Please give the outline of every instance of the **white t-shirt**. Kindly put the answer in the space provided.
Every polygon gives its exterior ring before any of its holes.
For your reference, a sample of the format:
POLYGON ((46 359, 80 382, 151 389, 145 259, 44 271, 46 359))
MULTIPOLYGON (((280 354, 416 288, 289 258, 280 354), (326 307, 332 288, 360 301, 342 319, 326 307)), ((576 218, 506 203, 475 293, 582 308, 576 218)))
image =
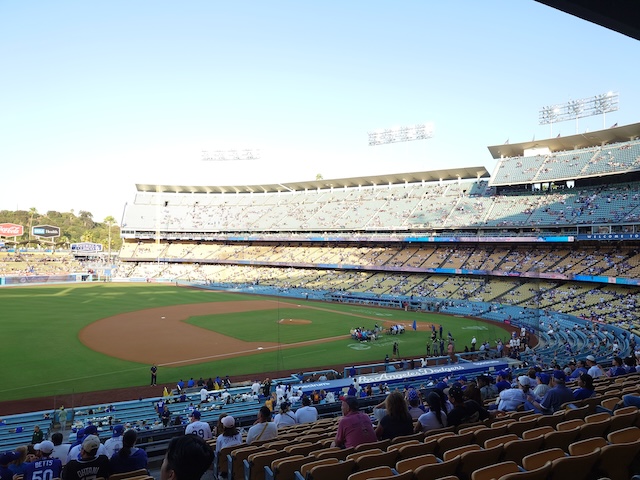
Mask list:
POLYGON ((604 374, 601 368, 597 365, 593 365, 593 366, 589 368, 587 373, 594 379, 603 376, 604 374))
POLYGON ((72 444, 67 443, 63 443, 63 444, 55 446, 53 451, 50 455, 50 458, 57 458, 61 460, 63 466, 66 465, 68 459, 68 455, 72 444))
POLYGON ((216 442, 216 453, 219 453, 221 449, 226 447, 238 445, 242 444, 242 435, 243 434, 239 433, 233 436, 225 436, 222 434, 218 435, 216 442))
POLYGON ((200 421, 196 421, 187 425, 185 430, 185 434, 196 434, 202 438, 208 440, 212 438, 212 434, 210 426, 207 422, 200 421))
POLYGON ((296 422, 299 424, 314 422, 318 419, 318 412, 316 408, 311 406, 304 406, 295 411, 296 422))
POLYGON ((250 444, 255 441, 259 441, 270 440, 276 438, 278 433, 276 424, 273 422, 267 422, 254 425, 249 429, 246 440, 246 444, 250 444))
POLYGON ((289 411, 285 413, 280 413, 275 416, 274 421, 277 427, 280 428, 283 426, 291 425, 295 425, 297 423, 295 413, 289 411))
POLYGON ((422 425, 422 431, 425 432, 429 430, 446 427, 447 425, 447 414, 443 411, 439 412, 441 413, 442 424, 439 423, 434 411, 430 411, 425 413, 418 418, 418 422, 422 425))
POLYGON ((107 456, 110 458, 122 448, 122 437, 120 434, 119 436, 110 438, 105 441, 104 445, 107 452, 107 456))

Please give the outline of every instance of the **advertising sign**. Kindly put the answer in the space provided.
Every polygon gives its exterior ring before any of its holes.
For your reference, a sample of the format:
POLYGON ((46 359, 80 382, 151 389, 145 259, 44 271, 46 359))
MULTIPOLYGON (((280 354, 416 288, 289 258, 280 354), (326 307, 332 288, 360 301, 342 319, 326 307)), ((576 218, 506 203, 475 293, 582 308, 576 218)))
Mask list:
POLYGON ((11 237, 22 236, 24 232, 24 226, 10 223, 2 223, 0 226, 0 236, 11 237))
POLYGON ((33 236, 49 238, 60 237, 60 228, 55 226, 45 225, 41 225, 32 227, 32 234, 33 236))
POLYGON ((103 252, 103 245, 96 243, 84 242, 82 243, 75 243, 71 244, 71 250, 74 252, 103 252))

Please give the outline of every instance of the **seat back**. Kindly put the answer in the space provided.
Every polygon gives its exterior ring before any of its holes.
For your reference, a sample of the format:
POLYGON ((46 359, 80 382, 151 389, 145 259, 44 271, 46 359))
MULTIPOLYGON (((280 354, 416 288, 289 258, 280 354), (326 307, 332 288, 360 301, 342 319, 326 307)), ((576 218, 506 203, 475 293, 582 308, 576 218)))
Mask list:
POLYGON ((398 458, 398 452, 394 450, 378 453, 372 453, 360 456, 359 458, 355 459, 357 470, 365 470, 379 466, 387 466, 391 467, 395 465, 398 458))
POLYGON ((497 426, 493 425, 488 428, 477 430, 474 433, 474 441, 479 445, 484 445, 485 441, 490 438, 497 437, 504 435, 508 433, 508 424, 504 423, 504 424, 497 426))
POLYGON ((556 431, 550 432, 544 435, 544 439, 543 448, 547 449, 558 448, 562 449, 563 451, 568 452, 568 446, 572 443, 577 440, 580 433, 580 428, 576 428, 572 430, 556 431))
POLYGON ((294 454, 309 455, 313 451, 318 449, 318 446, 310 442, 302 442, 298 443, 284 447, 283 450, 290 454, 294 454))
POLYGON ((483 449, 465 452, 461 454, 460 464, 457 469, 458 477, 462 480, 467 480, 471 479, 473 472, 488 465, 493 465, 500 462, 503 451, 503 445, 498 445, 488 449, 483 449))
POLYGON ((552 466, 552 462, 548 462, 538 469, 526 471, 510 473, 502 476, 499 480, 547 480, 551 471, 552 466))
POLYGON ((308 475, 304 477, 308 480, 333 480, 347 478, 355 470, 355 462, 352 460, 347 460, 336 463, 317 465, 312 467, 308 472, 308 475))
POLYGON ((611 421, 609 431, 611 432, 634 426, 635 423, 638 416, 638 409, 635 407, 627 407, 614 411, 611 421))
POLYGON ((564 421, 557 424, 555 428, 559 431, 570 430, 577 428, 580 428, 585 422, 584 420, 580 419, 574 419, 572 420, 564 421))
POLYGON ((578 439, 584 439, 596 437, 604 437, 609 430, 611 425, 612 417, 608 416, 600 421, 595 421, 587 422, 579 427, 579 434, 578 439))
POLYGON ((428 454, 433 454, 435 451, 437 446, 437 442, 433 442, 429 443, 421 443, 413 445, 406 445, 398 449, 399 457, 401 459, 411 458, 417 456, 428 454))
POLYGON ((271 465, 271 469, 274 475, 274 480, 289 480, 293 479, 295 472, 299 470, 303 464, 307 463, 313 460, 313 457, 307 457, 300 455, 294 455, 272 461, 271 465))
POLYGON ((640 455, 640 442, 631 442, 629 443, 622 443, 606 445, 600 448, 600 453, 597 465, 598 473, 613 480, 622 479, 626 480, 630 478, 633 473, 637 473, 637 471, 632 472, 631 466, 638 462, 640 455))
POLYGON ((481 468, 477 470, 472 473, 472 480, 490 480, 499 478, 509 473, 514 473, 520 471, 516 463, 508 461, 510 462, 503 462, 481 468))
POLYGON ((569 445, 569 451, 570 455, 580 455, 592 452, 598 448, 601 448, 607 445, 607 441, 602 437, 595 437, 577 441, 569 445))
POLYGON ((426 454, 400 460, 396 462, 395 468, 399 473, 403 473, 409 471, 413 471, 422 466, 431 464, 438 463, 438 459, 432 454, 426 454))
POLYGON ((507 432, 517 435, 522 438, 523 432, 528 431, 536 427, 537 423, 537 417, 526 420, 520 419, 519 421, 511 423, 507 427, 507 432))
POLYGON ((565 480, 568 478, 588 478, 600 456, 600 449, 597 449, 592 452, 581 455, 572 456, 572 455, 561 457, 552 461, 552 466, 550 478, 557 480, 565 480))
POLYGON ((455 474, 460 463, 460 456, 457 456, 452 459, 447 461, 436 463, 425 464, 416 468, 413 472, 415 480, 431 480, 442 477, 455 474))
POLYGON ((555 459, 562 458, 566 456, 565 452, 561 449, 557 448, 547 449, 525 456, 522 461, 522 465, 525 470, 533 470, 542 467, 546 463, 555 459))
POLYGON ((555 429, 549 426, 542 426, 544 427, 539 427, 523 432, 522 437, 524 439, 533 438, 539 436, 543 436, 547 433, 555 431, 555 429))
POLYGON ((135 470, 133 471, 115 474, 109 475, 109 479, 119 480, 128 479, 134 477, 144 476, 148 476, 148 472, 146 469, 142 468, 142 469, 135 470))
POLYGON ((634 426, 626 428, 620 430, 614 431, 608 434, 607 438, 609 442, 613 444, 618 443, 625 443, 636 442, 640 440, 640 428, 634 426))
POLYGON ((232 459, 232 463, 228 471, 229 475, 228 476, 229 480, 240 480, 243 478, 244 466, 244 460, 252 453, 259 451, 264 451, 264 447, 253 445, 245 446, 232 450, 230 454, 232 459))
POLYGON ((446 461, 451 459, 458 455, 461 455, 466 452, 474 450, 481 450, 480 446, 476 444, 470 444, 448 450, 442 455, 442 459, 446 461))
POLYGON ((245 479, 254 480, 265 479, 265 467, 271 465, 273 461, 280 458, 284 458, 289 456, 289 454, 283 450, 266 450, 268 451, 253 453, 248 457, 245 463, 245 479))
POLYGON ((519 465, 522 465, 522 460, 525 456, 541 451, 544 440, 544 437, 536 437, 531 439, 521 439, 509 441, 502 446, 503 450, 502 457, 502 461, 513 461, 519 465))
POLYGON ((307 473, 310 473, 311 469, 317 466, 330 465, 339 463, 339 460, 335 458, 326 458, 319 460, 315 459, 308 462, 300 466, 299 470, 303 478, 307 478, 307 473))
POLYGON ((498 445, 502 445, 507 442, 514 440, 519 440, 520 438, 516 434, 511 433, 497 437, 494 437, 486 440, 484 444, 484 448, 491 448, 498 445))
POLYGON ((359 471, 350 475, 347 480, 368 480, 374 478, 382 478, 391 476, 395 475, 391 467, 387 466, 381 466, 365 470, 359 471))
POLYGON ((473 432, 466 432, 468 433, 453 435, 455 436, 449 436, 438 439, 438 448, 436 454, 442 457, 446 451, 463 446, 468 445, 473 442, 474 436, 473 432))

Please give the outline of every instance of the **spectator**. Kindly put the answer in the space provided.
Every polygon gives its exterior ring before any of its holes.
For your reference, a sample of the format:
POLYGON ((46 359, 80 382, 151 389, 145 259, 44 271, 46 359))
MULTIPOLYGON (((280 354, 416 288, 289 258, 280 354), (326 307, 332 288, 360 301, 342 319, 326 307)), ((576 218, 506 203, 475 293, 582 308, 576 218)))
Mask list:
POLYGON ((0 455, 0 480, 12 480, 13 474, 9 468, 9 465, 19 457, 19 453, 12 451, 6 451, 0 455))
POLYGON ((295 414, 290 411, 290 403, 285 401, 281 403, 280 407, 280 411, 275 417, 274 421, 277 428, 281 428, 285 426, 296 425, 296 418, 295 414))
POLYGON ((542 372, 538 372, 536 375, 537 384, 533 390, 533 394, 535 398, 539 400, 543 398, 550 389, 549 383, 550 381, 550 375, 546 373, 542 372))
POLYGON ((253 426, 249 430, 247 434, 246 442, 249 446, 252 442, 268 440, 277 438, 278 433, 276 424, 271 421, 271 411, 266 406, 262 406, 257 415, 257 419, 253 426))
POLYGON ((295 412, 296 422, 299 424, 315 422, 318 418, 318 412, 316 408, 311 405, 311 399, 306 395, 302 397, 302 406, 295 412))
POLYGON ((185 435, 178 437, 174 437, 170 442, 161 467, 160 474, 160 480, 199 480, 212 464, 214 455, 212 450, 208 444, 200 437, 196 435, 185 435))
POLYGON ((62 478, 65 480, 94 480, 98 477, 108 478, 110 474, 109 459, 104 455, 98 454, 98 449, 101 445, 99 439, 96 435, 87 435, 82 443, 80 451, 80 457, 70 459, 63 469, 62 478))
POLYGON ((212 439, 212 434, 211 430, 210 425, 206 422, 201 421, 201 414, 198 410, 194 410, 191 414, 191 422, 187 426, 185 430, 185 434, 195 434, 201 437, 205 440, 209 440, 212 439))
POLYGON ((35 425, 34 427, 34 431, 32 437, 31 443, 35 445, 36 444, 42 442, 44 438, 44 434, 42 430, 40 429, 39 425, 35 425))
POLYGON ((560 409, 562 404, 574 401, 573 392, 565 386, 566 374, 561 370, 555 370, 553 373, 553 382, 554 386, 547 393, 542 400, 538 402, 531 394, 528 398, 527 402, 525 402, 525 410, 533 410, 538 413, 550 414, 554 413, 560 409))
POLYGON ((50 441, 46 440, 36 445, 35 444, 34 449, 40 452, 40 457, 32 462, 26 463, 23 472, 24 480, 38 480, 54 478, 59 478, 62 471, 62 463, 59 459, 50 457, 54 450, 54 444, 50 441))
POLYGON ((464 392, 459 384, 454 384, 449 388, 447 393, 454 408, 447 414, 447 420, 448 426, 452 426, 456 427, 463 423, 473 423, 490 418, 489 412, 473 400, 464 400, 464 392))
POLYGON ((588 368, 587 373, 594 379, 606 375, 605 374, 601 367, 597 363, 596 358, 592 355, 588 355, 586 358, 586 364, 588 368))
POLYGON ((427 411, 422 402, 420 396, 417 390, 412 388, 407 391, 407 399, 409 406, 409 413, 412 419, 412 420, 416 420, 427 411))
POLYGON ((148 460, 145 450, 135 447, 137 439, 137 434, 135 430, 129 428, 122 436, 122 448, 111 456, 110 463, 111 473, 124 473, 147 468, 148 460))
POLYGON ((54 445, 54 450, 50 456, 53 458, 57 458, 61 460, 62 466, 66 465, 69 451, 72 446, 68 443, 63 443, 63 433, 57 432, 51 435, 51 440, 54 445))
POLYGON ((392 439, 399 436, 409 435, 413 433, 413 420, 409 412, 407 404, 401 392, 396 390, 390 393, 387 397, 385 403, 386 415, 380 421, 375 431, 376 435, 378 439, 392 439))
POLYGON ((515 411, 524 404, 527 399, 527 394, 529 391, 531 384, 530 377, 523 375, 518 377, 518 387, 501 390, 497 404, 497 410, 506 412, 515 411))
POLYGON ((422 432, 427 432, 432 429, 443 428, 447 426, 447 415, 445 410, 444 410, 441 398, 439 394, 435 392, 430 392, 427 397, 427 402, 430 410, 419 417, 414 429, 415 433, 422 432))
POLYGON ((578 378, 578 388, 573 391, 574 398, 576 401, 581 400, 592 397, 595 393, 595 389, 593 383, 593 378, 589 374, 585 373, 578 378))
POLYGON ((104 444, 105 449, 107 457, 110 458, 122 448, 123 443, 122 434, 124 433, 124 429, 123 425, 118 424, 113 427, 112 432, 112 437, 106 440, 104 444))
MULTIPOLYGON (((220 451, 224 448, 232 446, 241 445, 242 443, 242 435, 236 427, 234 417, 230 415, 225 415, 220 421, 222 428, 222 433, 217 436, 215 448, 216 458, 219 462, 220 451)), ((220 477, 224 478, 227 474, 227 472, 220 471, 220 477)))
POLYGON ((351 396, 346 396, 342 398, 341 408, 343 416, 340 420, 333 445, 342 448, 348 448, 355 447, 363 443, 368 443, 378 441, 370 419, 368 415, 359 411, 358 398, 351 396))

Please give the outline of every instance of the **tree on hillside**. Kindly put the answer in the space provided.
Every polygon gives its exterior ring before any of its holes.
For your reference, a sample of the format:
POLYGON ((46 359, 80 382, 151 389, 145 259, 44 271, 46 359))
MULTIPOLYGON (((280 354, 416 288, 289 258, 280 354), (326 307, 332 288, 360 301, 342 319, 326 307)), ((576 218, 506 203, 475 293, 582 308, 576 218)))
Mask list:
POLYGON ((93 216, 90 212, 82 210, 80 210, 79 215, 79 217, 83 224, 86 228, 93 228, 95 224, 93 220, 93 216))

